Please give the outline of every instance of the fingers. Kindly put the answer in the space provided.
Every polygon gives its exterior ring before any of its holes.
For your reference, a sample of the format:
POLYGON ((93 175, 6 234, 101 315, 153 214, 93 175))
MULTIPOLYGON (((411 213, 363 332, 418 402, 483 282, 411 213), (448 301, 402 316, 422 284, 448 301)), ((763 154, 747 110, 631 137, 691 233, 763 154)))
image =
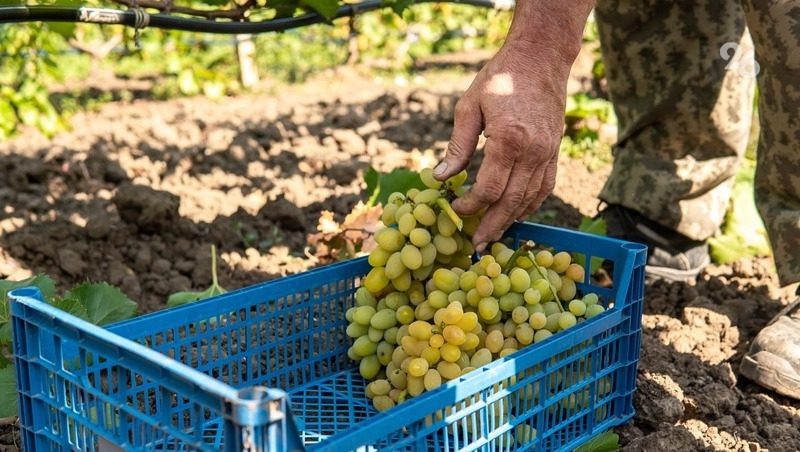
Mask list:
POLYGON ((526 196, 532 175, 535 171, 531 165, 524 162, 518 162, 513 169, 502 197, 496 202, 490 205, 473 237, 477 250, 487 243, 500 239, 506 230, 514 221, 519 212, 527 206, 526 196))
POLYGON ((479 104, 465 95, 456 105, 454 115, 454 128, 448 146, 445 157, 434 169, 434 176, 439 180, 444 180, 458 173, 467 166, 477 146, 478 140, 483 128, 483 119, 479 104))
POLYGON ((452 205, 453 209, 459 214, 467 216, 472 215, 500 200, 506 190, 515 159, 511 152, 504 145, 501 139, 489 138, 486 143, 484 159, 478 171, 475 183, 465 195, 455 200, 452 205))
POLYGON ((558 154, 556 153, 544 169, 542 180, 537 194, 532 200, 522 215, 518 219, 522 220, 522 219, 526 218, 540 207, 545 199, 551 194, 555 186, 557 168, 558 154))
MULTIPOLYGON (((534 169, 531 175, 526 188, 524 201, 515 212, 513 218, 522 221, 527 217, 526 212, 532 202, 539 193, 545 171, 545 167, 544 165, 534 169)), ((511 222, 509 222, 510 227, 511 222)))

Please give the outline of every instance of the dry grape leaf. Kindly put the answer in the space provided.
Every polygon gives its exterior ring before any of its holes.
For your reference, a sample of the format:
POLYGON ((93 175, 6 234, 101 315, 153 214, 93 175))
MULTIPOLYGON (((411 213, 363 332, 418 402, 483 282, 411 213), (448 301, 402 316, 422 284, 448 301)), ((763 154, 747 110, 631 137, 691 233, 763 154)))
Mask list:
POLYGON ((341 224, 335 221, 333 213, 328 211, 323 211, 318 222, 317 233, 308 235, 308 243, 316 248, 316 256, 323 262, 329 262, 341 260, 357 256, 358 254, 368 252, 375 248, 374 233, 380 226, 380 219, 382 212, 382 206, 369 206, 360 201, 345 218, 341 224))

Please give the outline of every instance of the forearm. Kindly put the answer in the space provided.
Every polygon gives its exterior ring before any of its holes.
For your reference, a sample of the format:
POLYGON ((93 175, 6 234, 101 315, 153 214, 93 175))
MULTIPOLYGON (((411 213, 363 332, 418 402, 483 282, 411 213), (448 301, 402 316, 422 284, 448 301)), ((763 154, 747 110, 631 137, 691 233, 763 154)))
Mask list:
POLYGON ((553 52, 553 56, 560 57, 567 66, 571 65, 580 50, 583 32, 588 16, 596 0, 517 0, 513 20, 506 41, 507 45, 520 45, 528 47, 537 52, 553 52))

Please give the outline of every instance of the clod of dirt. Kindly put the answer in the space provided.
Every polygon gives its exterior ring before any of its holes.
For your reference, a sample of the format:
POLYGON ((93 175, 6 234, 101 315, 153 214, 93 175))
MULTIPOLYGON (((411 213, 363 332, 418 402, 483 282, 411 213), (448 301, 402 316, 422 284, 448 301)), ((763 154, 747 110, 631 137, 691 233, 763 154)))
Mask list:
POLYGON ((112 228, 109 219, 104 215, 94 215, 88 219, 85 229, 88 236, 93 239, 105 239, 111 232, 112 228))
POLYGON ((155 190, 145 186, 127 184, 120 187, 113 199, 121 218, 126 222, 134 224, 143 232, 157 232, 174 228, 179 217, 178 212, 180 201, 178 197, 170 193, 155 190))
POLYGON ((59 249, 57 253, 57 261, 61 269, 72 276, 79 276, 86 270, 87 265, 80 254, 70 249, 59 249))
POLYGON ((635 452, 670 451, 696 451, 709 450, 707 448, 682 426, 668 426, 648 435, 634 439, 627 444, 623 449, 624 451, 635 452))
POLYGON ((677 423, 682 417, 684 413, 684 393, 680 386, 668 375, 648 372, 643 372, 637 377, 638 389, 633 398, 639 421, 644 423, 653 428, 657 428, 665 423, 671 425, 677 423))
POLYGON ((338 143, 341 150, 346 153, 355 156, 362 155, 366 150, 366 143, 362 137, 355 131, 346 129, 336 129, 331 134, 334 139, 338 143))
POLYGON ((306 227, 306 220, 303 210, 298 207, 281 195, 275 200, 267 203, 260 211, 258 216, 270 220, 286 229, 293 231, 305 231, 306 227))

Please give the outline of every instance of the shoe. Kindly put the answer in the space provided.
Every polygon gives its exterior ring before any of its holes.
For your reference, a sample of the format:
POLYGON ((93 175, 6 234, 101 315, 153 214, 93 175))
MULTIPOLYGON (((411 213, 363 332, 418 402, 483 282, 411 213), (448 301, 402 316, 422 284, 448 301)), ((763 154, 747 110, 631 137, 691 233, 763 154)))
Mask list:
POLYGON ((657 223, 647 218, 638 212, 620 205, 611 204, 598 213, 597 217, 603 218, 607 225, 607 235, 613 237, 641 243, 648 246, 648 257, 645 271, 648 278, 687 282, 693 281, 704 268, 711 263, 707 244, 703 241, 692 240, 681 234, 657 223))
POLYGON ((800 400, 800 297, 781 312, 764 328, 760 331, 751 345, 748 353, 744 356, 740 365, 740 373, 756 383, 783 395, 800 400))

